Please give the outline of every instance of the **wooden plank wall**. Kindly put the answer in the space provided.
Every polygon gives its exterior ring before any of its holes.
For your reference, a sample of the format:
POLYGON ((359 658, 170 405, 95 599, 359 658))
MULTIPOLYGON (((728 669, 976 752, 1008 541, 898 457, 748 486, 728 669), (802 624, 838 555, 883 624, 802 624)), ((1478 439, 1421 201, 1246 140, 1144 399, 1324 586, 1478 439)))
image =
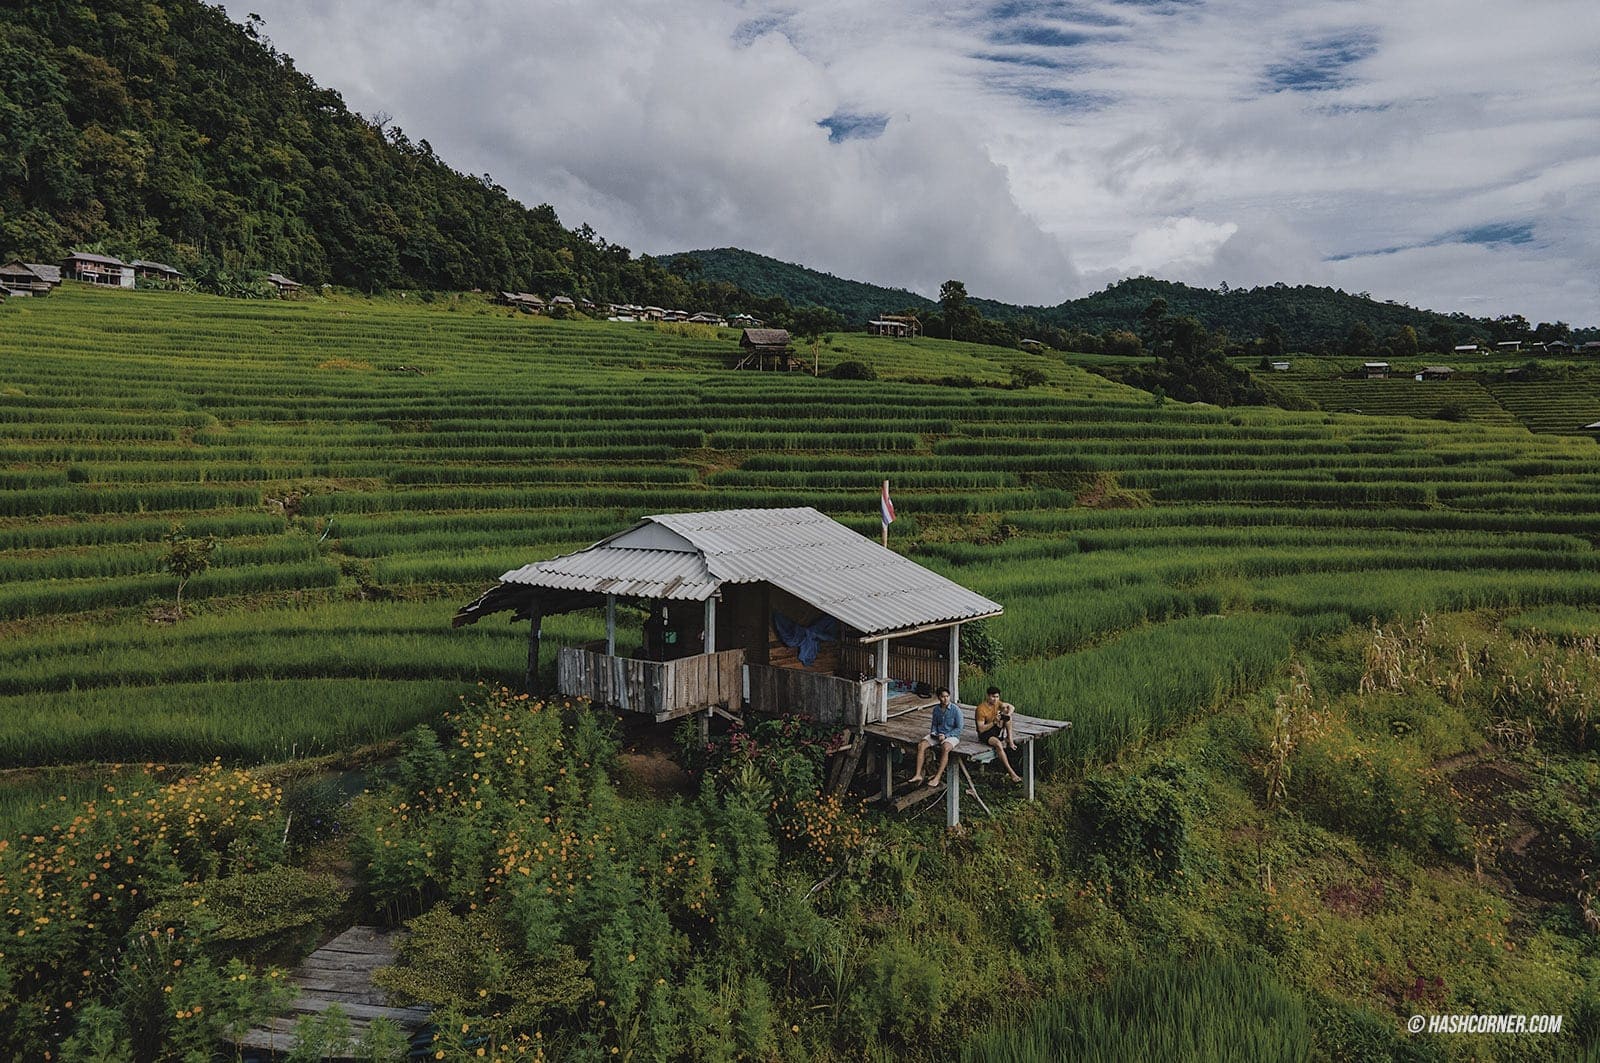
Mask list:
POLYGON ((666 719, 718 705, 736 709, 742 704, 742 669, 745 651, 738 649, 662 662, 608 656, 577 647, 561 647, 557 658, 558 688, 564 696, 587 699, 595 704, 666 719))
POLYGON ((769 715, 793 715, 831 725, 859 726, 877 703, 876 684, 858 682, 796 669, 752 665, 748 668, 750 676, 750 708, 769 715))

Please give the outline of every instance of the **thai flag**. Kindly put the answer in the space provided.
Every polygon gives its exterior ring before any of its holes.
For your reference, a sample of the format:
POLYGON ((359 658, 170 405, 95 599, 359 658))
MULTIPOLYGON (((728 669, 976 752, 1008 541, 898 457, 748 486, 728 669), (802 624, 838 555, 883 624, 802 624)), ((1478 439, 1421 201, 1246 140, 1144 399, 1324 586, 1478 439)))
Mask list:
POLYGON ((895 510, 889 492, 889 481, 884 479, 881 494, 881 523, 886 527, 895 520, 895 510))

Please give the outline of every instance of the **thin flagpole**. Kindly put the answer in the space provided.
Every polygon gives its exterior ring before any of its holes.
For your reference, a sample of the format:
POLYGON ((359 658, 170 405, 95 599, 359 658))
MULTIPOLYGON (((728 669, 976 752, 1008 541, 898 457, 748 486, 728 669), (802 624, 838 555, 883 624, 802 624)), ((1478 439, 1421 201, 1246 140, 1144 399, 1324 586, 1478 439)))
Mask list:
POLYGON ((881 538, 883 547, 887 548, 888 535, 890 518, 887 504, 884 500, 888 500, 889 482, 886 478, 882 485, 881 508, 881 538))

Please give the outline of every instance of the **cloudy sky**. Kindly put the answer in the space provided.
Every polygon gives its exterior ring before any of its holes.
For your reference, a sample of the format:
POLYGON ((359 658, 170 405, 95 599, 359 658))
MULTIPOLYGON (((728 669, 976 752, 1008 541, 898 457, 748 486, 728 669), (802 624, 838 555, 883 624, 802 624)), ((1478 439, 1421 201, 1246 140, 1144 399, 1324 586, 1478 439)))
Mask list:
POLYGON ((228 0, 234 18, 258 11, 274 44, 364 115, 382 111, 460 170, 489 174, 526 203, 550 202, 569 226, 587 222, 608 239, 647 253, 733 245, 846 276, 935 294, 943 279, 960 277, 975 296, 1051 304, 1141 273, 1201 284, 1321 283, 1434 309, 1600 324, 1600 18, 1593 0, 1081 0, 1013 0, 982 7, 899 0, 605 0, 228 0))

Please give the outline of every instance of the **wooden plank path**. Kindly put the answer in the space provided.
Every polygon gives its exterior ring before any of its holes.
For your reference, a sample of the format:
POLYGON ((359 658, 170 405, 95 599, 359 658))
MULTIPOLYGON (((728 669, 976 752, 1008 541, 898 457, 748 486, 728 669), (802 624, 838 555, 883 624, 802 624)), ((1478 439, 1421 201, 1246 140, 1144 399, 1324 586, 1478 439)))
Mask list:
MULTIPOLYGON (((985 763, 995 759, 994 748, 978 742, 972 707, 962 706, 963 727, 958 745, 952 751, 944 780, 940 784, 947 792, 947 826, 957 826, 960 819, 960 775, 966 772, 965 763, 985 763)), ((927 704, 866 726, 865 733, 884 744, 914 751, 919 743, 931 731, 933 706, 927 704)), ((1015 768, 1016 753, 1022 754, 1024 763, 1020 766, 1027 800, 1034 800, 1034 742, 1072 727, 1071 722, 1032 717, 1014 713, 1012 720, 1013 738, 1018 748, 1011 756, 1015 768)), ((894 803, 894 784, 891 773, 891 760, 886 749, 883 764, 883 800, 894 803)), ((910 792, 893 805, 898 809, 920 802, 920 797, 910 792)), ((937 766, 937 749, 929 749, 930 769, 937 766)), ((922 787, 929 792, 937 792, 938 787, 922 787)))
MULTIPOLYGON (((290 975, 290 981, 299 991, 287 1014, 249 1031, 239 1042, 240 1049, 286 1054, 296 1046, 295 1027, 300 1018, 321 1014, 336 1004, 349 1021, 352 1041, 348 1048, 351 1053, 375 1019, 388 1019, 409 1035, 429 1022, 429 1010, 421 1007, 402 1008, 389 1006, 384 991, 371 982, 374 970, 394 963, 398 932, 359 925, 346 930, 308 956, 290 975)), ((325 1059, 350 1059, 354 1055, 332 1055, 325 1059)))

